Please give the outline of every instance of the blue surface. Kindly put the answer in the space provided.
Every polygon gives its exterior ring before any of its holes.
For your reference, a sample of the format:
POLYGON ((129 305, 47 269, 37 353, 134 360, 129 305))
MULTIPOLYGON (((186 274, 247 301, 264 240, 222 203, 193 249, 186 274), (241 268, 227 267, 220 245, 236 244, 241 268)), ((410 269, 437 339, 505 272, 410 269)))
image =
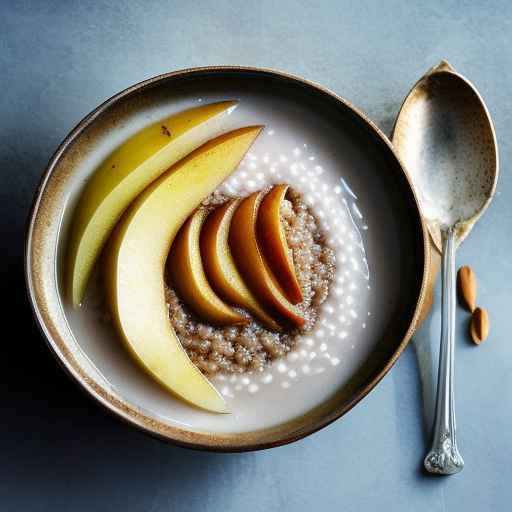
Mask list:
POLYGON ((359 2, 257 1, 145 2, 5 1, 0 2, 0 222, 3 242, 2 283, 17 317, 15 332, 3 336, 0 438, 0 511, 236 511, 382 510, 405 511, 463 510, 467 511, 510 510, 512 499, 512 342, 510 338, 510 293, 512 269, 512 187, 509 128, 512 111, 512 8, 509 2, 416 1, 359 2), (49 156, 72 126, 100 102, 124 87, 164 71, 207 64, 244 64, 278 68, 323 83, 364 110, 387 132, 411 83, 442 58, 447 58, 457 69, 473 80, 486 100, 495 121, 502 159, 501 176, 495 201, 458 254, 458 264, 471 264, 479 277, 479 302, 491 311, 491 336, 479 349, 470 345, 464 336, 467 318, 460 310, 456 376, 460 449, 467 465, 461 474, 447 478, 425 476, 420 465, 426 449, 432 408, 433 364, 437 357, 439 311, 437 306, 415 341, 375 391, 342 420, 301 442, 266 452, 226 455, 191 452, 152 440, 113 419, 80 392, 57 367, 34 325, 25 297, 22 269, 23 228, 32 194, 49 156))

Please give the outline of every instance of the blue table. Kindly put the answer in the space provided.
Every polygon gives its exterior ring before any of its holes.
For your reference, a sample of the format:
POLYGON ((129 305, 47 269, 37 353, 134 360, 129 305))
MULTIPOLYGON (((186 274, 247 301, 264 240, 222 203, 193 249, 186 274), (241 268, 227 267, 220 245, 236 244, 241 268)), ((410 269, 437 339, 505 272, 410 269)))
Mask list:
POLYGON ((495 511, 512 509, 512 353, 510 299, 512 268, 512 184, 509 129, 512 112, 512 5, 506 1, 484 2, 440 1, 334 2, 280 1, 236 2, 225 0, 193 2, 145 1, 108 2, 40 0, 4 2, 0 5, 0 221, 3 244, 2 273, 3 293, 10 298, 3 325, 12 327, 3 335, 0 438, 0 510, 5 511, 240 511, 381 510, 431 512, 436 510, 495 511), (192 452, 157 442, 109 417, 71 383, 54 362, 35 326, 26 301, 22 273, 22 242, 25 219, 39 176, 53 150, 74 124, 100 102, 122 88, 156 74, 175 69, 208 64, 242 64, 273 67, 304 76, 328 86, 362 108, 387 132, 409 87, 427 68, 444 58, 474 81, 486 100, 496 124, 502 162, 498 193, 488 212, 458 254, 458 264, 471 264, 479 279, 478 302, 490 310, 492 335, 477 349, 466 340, 467 317, 460 310, 456 376, 460 447, 467 466, 460 475, 444 478, 425 476, 420 465, 428 443, 439 329, 439 303, 416 338, 377 389, 341 421, 298 443, 266 452, 226 455, 192 452))

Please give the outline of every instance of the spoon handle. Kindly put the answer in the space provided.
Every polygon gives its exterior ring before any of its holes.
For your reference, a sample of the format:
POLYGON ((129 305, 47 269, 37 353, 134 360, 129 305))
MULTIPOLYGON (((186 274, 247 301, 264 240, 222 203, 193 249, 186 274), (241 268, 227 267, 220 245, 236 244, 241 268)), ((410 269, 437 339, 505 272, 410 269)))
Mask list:
POLYGON ((462 470, 464 465, 463 459, 459 453, 456 440, 456 425, 454 403, 454 358, 456 297, 455 286, 455 234, 453 228, 449 228, 444 234, 443 241, 442 268, 442 308, 440 348, 437 393, 432 445, 430 451, 424 459, 424 465, 428 472, 444 475, 454 474, 462 470))

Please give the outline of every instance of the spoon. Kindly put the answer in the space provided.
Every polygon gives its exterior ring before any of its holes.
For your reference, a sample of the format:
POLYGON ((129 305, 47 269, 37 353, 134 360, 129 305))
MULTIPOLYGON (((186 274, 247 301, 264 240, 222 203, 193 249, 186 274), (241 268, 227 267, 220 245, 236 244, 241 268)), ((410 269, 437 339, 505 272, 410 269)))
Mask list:
POLYGON ((486 106, 474 86, 444 60, 429 71, 412 87, 401 108, 394 127, 393 142, 413 183, 420 204, 420 208, 433 242, 442 255, 442 300, 441 333, 435 417, 434 421, 432 446, 424 461, 425 468, 432 473, 447 475, 463 470, 464 463, 457 446, 454 400, 454 353, 455 331, 455 253, 458 246, 467 236, 490 202, 495 192, 498 173, 498 153, 494 128, 486 106))

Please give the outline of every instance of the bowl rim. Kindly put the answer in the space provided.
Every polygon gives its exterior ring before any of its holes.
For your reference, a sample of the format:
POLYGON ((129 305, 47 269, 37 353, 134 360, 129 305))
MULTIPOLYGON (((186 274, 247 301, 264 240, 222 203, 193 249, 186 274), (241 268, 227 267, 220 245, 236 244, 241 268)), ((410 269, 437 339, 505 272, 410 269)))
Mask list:
POLYGON ((41 177, 35 192, 27 220, 24 253, 24 269, 26 288, 31 308, 39 328, 52 354, 68 376, 88 395, 114 416, 155 438, 181 446, 194 449, 219 452, 240 452, 260 450, 288 444, 308 436, 327 426, 344 415, 372 391, 393 366, 409 342, 417 327, 427 292, 429 272, 429 237, 427 228, 421 213, 416 192, 403 164, 389 139, 368 116, 338 94, 319 84, 296 75, 265 67, 217 65, 182 69, 157 75, 130 86, 108 98, 77 123, 60 144, 51 157, 41 177), (126 403, 122 402, 99 384, 88 378, 76 362, 70 360, 70 355, 63 354, 48 326, 51 315, 42 298, 35 292, 31 256, 34 226, 46 185, 63 154, 93 121, 114 104, 161 81, 209 73, 207 72, 238 74, 251 73, 295 82, 321 93, 340 103, 360 120, 388 149, 401 170, 414 199, 415 213, 421 227, 424 259, 420 290, 412 318, 402 339, 391 357, 369 382, 356 393, 349 402, 340 407, 332 414, 297 432, 292 432, 273 440, 244 440, 246 434, 237 434, 239 441, 221 441, 222 434, 183 430, 146 416, 126 403))

